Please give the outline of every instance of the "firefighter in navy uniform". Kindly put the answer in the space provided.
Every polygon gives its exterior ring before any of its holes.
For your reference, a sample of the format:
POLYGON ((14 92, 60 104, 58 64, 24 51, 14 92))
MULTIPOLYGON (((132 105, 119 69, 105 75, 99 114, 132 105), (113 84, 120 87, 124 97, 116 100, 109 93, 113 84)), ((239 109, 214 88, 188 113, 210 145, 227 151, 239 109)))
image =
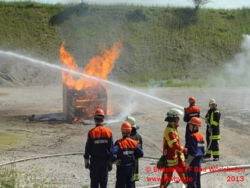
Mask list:
POLYGON ((189 123, 189 129, 191 133, 191 134, 187 141, 188 143, 188 156, 186 160, 186 165, 189 169, 187 171, 187 176, 190 178, 192 178, 191 181, 188 181, 188 188, 200 188, 201 186, 200 179, 201 173, 199 169, 201 168, 201 164, 202 158, 204 154, 204 139, 203 135, 199 132, 199 128, 201 128, 202 124, 201 118, 193 117, 192 118, 188 123, 189 123))
POLYGON ((189 138, 191 133, 189 129, 188 123, 191 119, 193 117, 200 117, 200 111, 199 107, 195 105, 196 99, 193 97, 189 97, 188 101, 189 103, 189 107, 185 108, 184 109, 184 115, 183 120, 187 123, 186 127, 185 138, 185 147, 189 147, 187 145, 187 141, 189 138))
MULTIPOLYGON (((130 138, 131 138, 137 141, 139 145, 140 148, 143 149, 142 145, 143 145, 142 137, 141 136, 137 131, 139 128, 136 124, 136 122, 135 118, 131 116, 127 116, 126 121, 127 121, 131 124, 132 128, 132 133, 131 131, 130 138)), ((135 181, 139 181, 140 178, 139 173, 139 161, 137 158, 135 161, 135 168, 134 179, 135 181)))
POLYGON ((103 126, 104 117, 104 113, 102 109, 97 109, 95 113, 94 118, 96 125, 96 127, 92 129, 88 132, 88 138, 85 147, 85 152, 84 156, 85 162, 85 168, 87 168, 90 170, 91 188, 106 188, 107 186, 108 177, 108 173, 112 168, 112 162, 111 164, 112 156, 113 142, 112 133, 110 129, 106 127, 103 126))
POLYGON ((138 142, 130 138, 129 135, 131 134, 132 128, 129 122, 126 121, 122 123, 121 130, 123 138, 119 140, 117 140, 114 146, 113 151, 113 161, 117 166, 116 179, 117 177, 116 184, 116 188, 134 188, 135 186, 134 174, 135 170, 135 160, 141 157, 143 157, 143 152, 138 143, 138 142))
POLYGON ((209 108, 210 108, 207 113, 205 118, 206 120, 207 125, 206 134, 207 147, 206 154, 204 157, 205 159, 207 158, 211 158, 212 154, 213 155, 213 159, 214 161, 218 161, 219 159, 219 145, 218 141, 220 140, 220 120, 221 114, 219 110, 217 108, 217 104, 215 99, 210 99, 209 104, 209 108))

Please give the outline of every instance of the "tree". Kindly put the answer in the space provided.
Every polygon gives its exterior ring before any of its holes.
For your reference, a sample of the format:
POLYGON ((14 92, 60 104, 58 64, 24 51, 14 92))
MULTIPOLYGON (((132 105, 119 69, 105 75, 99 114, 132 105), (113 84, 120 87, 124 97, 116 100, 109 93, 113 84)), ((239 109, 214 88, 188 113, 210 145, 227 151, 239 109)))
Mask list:
POLYGON ((200 7, 201 6, 206 4, 210 2, 210 0, 193 0, 194 6, 195 4, 195 8, 197 11, 200 7))

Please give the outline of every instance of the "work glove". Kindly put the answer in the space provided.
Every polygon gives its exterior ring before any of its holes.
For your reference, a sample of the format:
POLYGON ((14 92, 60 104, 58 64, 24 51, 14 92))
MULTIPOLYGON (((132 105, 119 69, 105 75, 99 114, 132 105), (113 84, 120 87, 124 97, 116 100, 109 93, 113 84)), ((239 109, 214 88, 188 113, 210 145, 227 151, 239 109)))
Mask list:
POLYGON ((112 162, 109 162, 108 165, 108 171, 112 171, 112 162))
POLYGON ((89 159, 84 159, 85 167, 87 169, 89 169, 90 166, 89 159))

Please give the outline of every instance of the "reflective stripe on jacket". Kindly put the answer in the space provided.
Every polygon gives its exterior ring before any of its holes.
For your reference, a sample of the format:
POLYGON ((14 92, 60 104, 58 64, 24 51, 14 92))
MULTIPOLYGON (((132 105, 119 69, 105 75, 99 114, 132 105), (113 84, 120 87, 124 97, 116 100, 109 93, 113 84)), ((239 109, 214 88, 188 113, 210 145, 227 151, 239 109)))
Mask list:
POLYGON ((179 137, 177 129, 173 128, 172 127, 168 125, 165 129, 164 133, 164 137, 163 142, 164 142, 163 147, 163 152, 166 153, 167 160, 168 166, 173 166, 178 165, 179 161, 179 160, 184 163, 185 159, 183 152, 184 146, 183 148, 180 144, 179 137))
POLYGON ((116 142, 113 149, 113 161, 120 160, 121 160, 119 166, 130 166, 135 165, 135 159, 139 159, 137 158, 143 157, 143 152, 141 148, 139 147, 138 142, 126 136, 125 136, 121 139, 116 141, 116 142))
POLYGON ((111 159, 112 155, 113 143, 112 133, 110 129, 101 125, 102 124, 97 124, 95 128, 91 129, 88 134, 88 138, 85 147, 85 151, 84 158, 88 160, 91 155, 91 158, 106 159, 111 159))
POLYGON ((184 115, 183 119, 185 122, 189 122, 190 121, 192 117, 200 117, 200 111, 199 107, 194 105, 195 106, 191 106, 184 109, 184 115))
POLYGON ((209 109, 207 113, 205 119, 206 117, 207 123, 208 121, 207 129, 210 128, 212 128, 212 137, 211 135, 210 139, 215 140, 219 140, 220 138, 220 129, 219 127, 220 123, 219 123, 221 115, 220 111, 216 109, 209 109))
POLYGON ((204 138, 202 134, 200 132, 196 131, 195 133, 194 131, 188 139, 188 154, 194 157, 203 156, 204 154, 204 149, 205 145, 204 138))

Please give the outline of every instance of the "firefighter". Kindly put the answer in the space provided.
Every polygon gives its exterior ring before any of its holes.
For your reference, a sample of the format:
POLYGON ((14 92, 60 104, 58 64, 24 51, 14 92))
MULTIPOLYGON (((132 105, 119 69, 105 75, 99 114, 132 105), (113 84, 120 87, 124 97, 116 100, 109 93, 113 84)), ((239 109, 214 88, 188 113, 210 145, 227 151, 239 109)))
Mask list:
POLYGON ((116 142, 113 149, 113 161, 117 166, 116 179, 117 177, 116 184, 116 188, 134 188, 135 186, 134 174, 135 170, 135 160, 141 157, 143 157, 143 152, 138 143, 138 142, 130 138, 129 135, 131 134, 132 128, 129 122, 126 121, 122 123, 121 129, 122 135, 122 139, 116 141, 116 142))
POLYGON ((187 152, 187 148, 182 147, 180 144, 179 135, 177 129, 179 125, 180 115, 180 111, 176 109, 171 109, 167 112, 167 116, 165 119, 166 122, 168 122, 167 127, 165 128, 163 140, 163 157, 165 154, 166 158, 166 164, 167 168, 163 171, 161 181, 160 188, 164 188, 167 187, 172 179, 173 171, 177 171, 183 183, 187 186, 186 182, 187 176, 186 178, 185 165, 185 159, 184 154, 188 153, 187 152))
POLYGON ((189 107, 185 108, 184 109, 184 116, 183 120, 188 124, 186 124, 185 141, 185 147, 189 147, 187 145, 187 141, 189 138, 191 133, 190 132, 189 128, 188 123, 191 119, 193 117, 200 117, 200 111, 199 107, 195 105, 196 100, 195 97, 189 97, 188 101, 189 103, 189 107))
POLYGON ((92 129, 88 132, 88 138, 85 147, 84 162, 85 160, 85 168, 89 169, 90 170, 91 188, 105 188, 107 187, 108 175, 108 171, 112 170, 112 165, 111 161, 112 157, 113 142, 112 133, 110 129, 106 127, 103 126, 104 117, 104 113, 102 109, 98 108, 95 113, 94 118, 96 125, 96 127, 92 129))
MULTIPOLYGON (((141 135, 136 131, 140 128, 136 125, 135 121, 136 122, 135 118, 131 116, 127 116, 126 121, 127 121, 131 124, 132 128, 132 131, 130 135, 130 139, 131 137, 132 139, 137 141, 140 148, 143 149, 142 147, 143 141, 142 143, 142 139, 141 135)), ((134 179, 135 181, 139 181, 139 161, 137 158, 135 161, 135 168, 134 179)))
POLYGON ((221 114, 219 110, 217 108, 217 104, 215 99, 210 99, 209 104, 209 108, 210 108, 207 113, 205 118, 206 120, 207 125, 206 134, 207 147, 206 154, 204 157, 206 159, 211 158, 212 154, 213 155, 213 159, 214 161, 218 161, 219 159, 219 145, 218 141, 220 140, 220 125, 219 125, 221 114))
POLYGON ((200 180, 201 172, 199 169, 201 169, 201 161, 204 154, 204 139, 203 135, 199 132, 199 128, 201 128, 202 124, 202 123, 201 119, 196 117, 192 117, 190 121, 188 122, 189 124, 189 129, 191 133, 191 134, 187 141, 188 141, 188 156, 186 160, 186 166, 188 166, 187 175, 190 179, 192 181, 188 181, 188 188, 200 188, 201 186, 200 180))

